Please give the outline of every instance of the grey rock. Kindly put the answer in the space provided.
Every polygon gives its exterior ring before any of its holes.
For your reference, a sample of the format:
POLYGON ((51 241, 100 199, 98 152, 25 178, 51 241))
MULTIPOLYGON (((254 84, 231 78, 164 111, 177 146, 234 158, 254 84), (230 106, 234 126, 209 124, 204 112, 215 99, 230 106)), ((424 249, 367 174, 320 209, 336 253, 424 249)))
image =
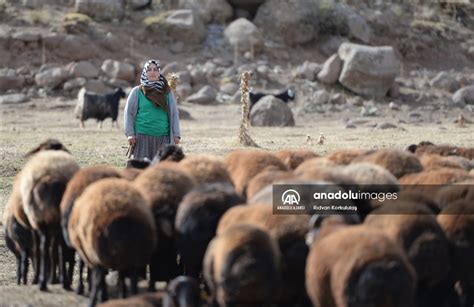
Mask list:
POLYGON ((196 93, 190 96, 186 99, 188 103, 202 104, 206 105, 208 104, 212 104, 216 102, 216 98, 217 94, 216 90, 210 86, 205 86, 202 88, 196 93))
POLYGON ((69 71, 72 76, 77 78, 81 77, 89 79, 98 77, 99 75, 99 68, 92 64, 91 62, 87 61, 82 61, 75 63, 71 66, 69 71))
POLYGON ((295 124, 293 114, 290 108, 283 101, 273 96, 269 95, 260 99, 259 103, 254 106, 251 111, 250 116, 250 124, 253 126, 265 127, 263 126, 274 127, 274 126, 281 127, 294 126, 295 124))
POLYGON ((57 87, 67 80, 69 74, 67 70, 61 67, 54 68, 50 68, 40 72, 35 75, 35 82, 37 86, 53 89, 57 87))
POLYGON ((449 92, 454 92, 459 89, 460 85, 458 81, 452 76, 447 72, 443 71, 443 72, 438 73, 429 83, 431 87, 436 87, 436 88, 445 90, 449 92))
POLYGON ((79 13, 85 14, 97 20, 108 21, 115 19, 120 19, 124 16, 125 10, 125 1, 109 0, 99 0, 101 1, 93 0, 75 0, 75 11, 79 13))
POLYGON ((229 24, 226 28, 224 32, 225 37, 228 42, 232 47, 240 52, 245 52, 250 50, 254 50, 254 52, 260 52, 263 48, 263 37, 261 31, 250 21, 244 18, 239 18, 229 24))
POLYGON ((331 56, 331 57, 327 59, 318 75, 317 76, 318 80, 324 83, 329 84, 334 84, 338 81, 342 68, 342 62, 338 54, 335 54, 331 56))
POLYGON ((460 89, 453 94, 452 99, 453 103, 456 105, 474 105, 474 85, 470 85, 472 86, 467 86, 460 89))
POLYGON ((18 93, 14 94, 0 95, 0 105, 11 104, 16 104, 25 102, 29 100, 27 96, 25 94, 18 93))
POLYGON ((111 78, 121 79, 126 80, 131 82, 135 81, 138 77, 135 72, 135 67, 131 64, 108 59, 103 62, 101 67, 101 71, 106 75, 111 78))
POLYGON ((397 126, 391 123, 387 122, 383 122, 378 124, 377 123, 377 128, 382 130, 391 129, 397 128, 397 126))
POLYGON ((87 81, 86 79, 82 77, 78 77, 67 81, 63 84, 63 89, 67 91, 69 91, 83 87, 86 83, 87 81))

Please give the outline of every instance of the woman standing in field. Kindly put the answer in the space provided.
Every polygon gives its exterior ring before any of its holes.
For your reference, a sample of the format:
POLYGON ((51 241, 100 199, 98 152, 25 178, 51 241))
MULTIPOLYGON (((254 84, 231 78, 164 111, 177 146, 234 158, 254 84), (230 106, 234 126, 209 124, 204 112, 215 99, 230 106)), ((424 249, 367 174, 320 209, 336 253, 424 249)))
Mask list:
POLYGON ((161 73, 160 64, 158 60, 149 60, 144 65, 141 75, 140 85, 133 88, 128 97, 124 112, 124 127, 133 158, 138 159, 147 158, 151 160, 155 156, 159 149, 168 144, 180 144, 180 131, 179 116, 174 96, 170 89, 167 81, 161 73))

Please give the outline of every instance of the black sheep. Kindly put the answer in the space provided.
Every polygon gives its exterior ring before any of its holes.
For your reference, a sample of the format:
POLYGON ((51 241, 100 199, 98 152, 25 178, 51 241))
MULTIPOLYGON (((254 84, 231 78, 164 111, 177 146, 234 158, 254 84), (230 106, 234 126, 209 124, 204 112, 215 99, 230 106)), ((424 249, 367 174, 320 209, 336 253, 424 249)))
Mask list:
POLYGON ((288 89, 276 95, 265 93, 258 92, 252 93, 254 92, 249 92, 250 106, 250 111, 258 101, 265 96, 270 95, 271 95, 281 100, 286 103, 289 101, 294 101, 296 92, 292 89, 288 89))
POLYGON ((90 118, 96 119, 100 123, 99 127, 102 128, 103 121, 107 118, 112 118, 112 125, 115 123, 118 129, 118 124, 117 120, 120 98, 124 98, 126 94, 121 88, 117 88, 114 92, 108 94, 102 95, 91 93, 87 93, 84 88, 80 90, 78 96, 78 102, 75 109, 76 118, 79 118, 81 123, 81 127, 84 128, 84 121, 90 118))

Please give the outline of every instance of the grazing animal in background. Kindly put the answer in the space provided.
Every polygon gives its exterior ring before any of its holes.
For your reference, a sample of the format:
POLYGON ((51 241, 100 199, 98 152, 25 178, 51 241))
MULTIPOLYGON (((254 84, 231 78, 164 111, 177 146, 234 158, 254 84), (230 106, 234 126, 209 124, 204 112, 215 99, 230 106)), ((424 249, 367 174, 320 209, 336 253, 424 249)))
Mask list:
POLYGON ((288 89, 276 95, 272 94, 258 92, 252 93, 254 92, 249 92, 250 106, 250 111, 256 103, 262 98, 265 96, 270 95, 275 97, 281 100, 286 103, 288 103, 288 101, 294 101, 296 92, 292 89, 288 89))
POLYGON ((84 87, 78 92, 78 102, 75 109, 76 118, 79 118, 82 128, 84 128, 84 121, 90 118, 93 118, 100 122, 99 127, 102 128, 103 121, 107 118, 112 118, 112 127, 115 123, 118 129, 119 128, 117 120, 120 98, 124 98, 126 94, 121 88, 117 88, 114 92, 103 95, 92 93, 87 93, 84 87))

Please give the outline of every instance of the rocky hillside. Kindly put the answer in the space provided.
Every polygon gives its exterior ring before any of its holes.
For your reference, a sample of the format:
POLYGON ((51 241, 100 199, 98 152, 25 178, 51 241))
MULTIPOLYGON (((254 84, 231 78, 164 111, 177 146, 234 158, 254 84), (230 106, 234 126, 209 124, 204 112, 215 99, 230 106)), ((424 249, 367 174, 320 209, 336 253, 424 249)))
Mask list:
POLYGON ((102 93, 118 86, 128 88, 136 84, 143 61, 150 58, 160 58, 165 73, 176 72, 181 78, 176 92, 182 101, 205 104, 239 102, 239 74, 244 70, 252 70, 252 86, 258 90, 275 91, 291 87, 297 91, 296 111, 308 113, 340 110, 345 104, 364 106, 367 113, 376 103, 409 104, 431 104, 471 109, 474 99, 474 4, 470 1, 380 1, 376 0, 354 1, 306 0, 292 1, 270 0, 74 0, 0 0, 0 103, 19 103, 33 98, 54 95, 74 97, 80 88, 102 93))

